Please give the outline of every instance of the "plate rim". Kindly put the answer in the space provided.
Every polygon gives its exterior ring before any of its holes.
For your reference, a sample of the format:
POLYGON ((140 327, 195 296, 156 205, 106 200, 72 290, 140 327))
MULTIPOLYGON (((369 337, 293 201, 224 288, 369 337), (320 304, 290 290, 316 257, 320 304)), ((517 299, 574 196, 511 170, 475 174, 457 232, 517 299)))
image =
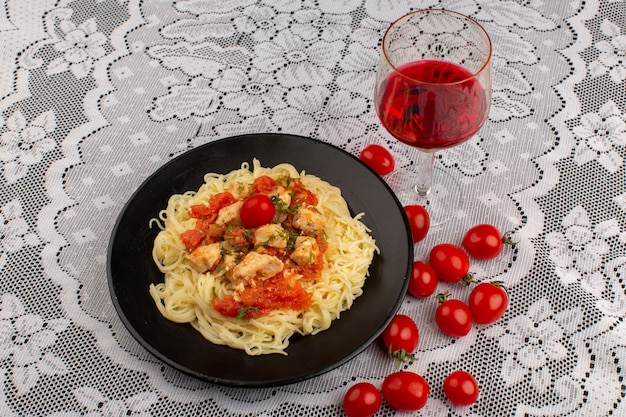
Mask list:
MULTIPOLYGON (((401 203, 389 185, 371 168, 353 154, 335 145, 318 139, 292 134, 267 132, 236 135, 213 140, 182 152, 157 168, 141 182, 131 194, 119 212, 110 235, 107 250, 107 260, 106 271, 110 297, 114 305, 115 310, 123 325, 135 340, 152 355, 159 360, 184 373, 205 381, 225 386, 246 387, 268 387, 279 386, 302 381, 316 377, 328 372, 342 365, 357 356, 375 341, 400 308, 407 291, 413 259, 414 248, 410 233, 410 227, 401 203), (288 377, 251 381, 230 379, 208 374, 189 367, 171 358, 147 341, 125 313, 116 293, 112 270, 112 253, 117 235, 122 222, 129 208, 145 188, 166 169, 174 165, 191 153, 201 153, 226 142, 251 139, 257 137, 279 137, 284 139, 299 140, 324 146, 351 158, 357 163, 374 174, 387 191, 398 211, 403 219, 407 242, 406 251, 407 263, 403 281, 399 295, 391 306, 384 320, 384 324, 374 331, 371 336, 364 340, 353 350, 317 368, 313 372, 302 373, 288 377)), ((268 355, 250 356, 241 351, 245 355, 251 358, 262 358, 268 355)), ((155 213, 164 208, 156 207, 155 213)), ((176 324, 180 326, 191 326, 188 324, 176 324)), ((240 162, 245 162, 245 158, 241 158, 240 162)), ((332 330, 332 326, 324 332, 332 330)), ((317 175, 324 180, 323 176, 317 175)), ((350 202, 346 199, 349 207, 350 202)))

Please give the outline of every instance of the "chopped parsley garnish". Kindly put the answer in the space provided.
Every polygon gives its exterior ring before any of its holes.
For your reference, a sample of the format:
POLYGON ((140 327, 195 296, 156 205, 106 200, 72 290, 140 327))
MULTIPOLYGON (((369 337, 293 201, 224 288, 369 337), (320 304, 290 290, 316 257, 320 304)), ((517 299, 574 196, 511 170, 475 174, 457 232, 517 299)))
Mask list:
POLYGON ((289 189, 291 182, 291 178, 288 174, 288 176, 280 178, 279 181, 286 189, 289 189))
POLYGON ((296 212, 296 210, 294 209, 290 209, 288 205, 277 195, 272 195, 270 198, 271 201, 276 207, 277 212, 282 213, 288 214, 292 214, 296 212))
POLYGON ((248 311, 258 311, 258 307, 254 306, 246 306, 244 307, 239 309, 236 318, 239 319, 245 319, 249 318, 247 316, 248 311))

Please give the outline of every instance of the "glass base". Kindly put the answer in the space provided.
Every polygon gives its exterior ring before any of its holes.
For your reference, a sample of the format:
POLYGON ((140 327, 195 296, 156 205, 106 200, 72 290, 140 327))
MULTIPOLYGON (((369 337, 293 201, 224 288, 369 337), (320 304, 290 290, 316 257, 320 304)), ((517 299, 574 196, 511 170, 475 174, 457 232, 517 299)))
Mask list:
POLYGON ((456 217, 462 206, 463 198, 458 181, 446 171, 436 166, 433 171, 433 182, 431 190, 427 195, 418 194, 414 186, 418 181, 417 173, 409 169, 399 169, 386 176, 385 180, 392 189, 403 206, 410 205, 421 205, 426 208, 429 214, 431 222, 431 227, 443 224, 452 218, 456 217))

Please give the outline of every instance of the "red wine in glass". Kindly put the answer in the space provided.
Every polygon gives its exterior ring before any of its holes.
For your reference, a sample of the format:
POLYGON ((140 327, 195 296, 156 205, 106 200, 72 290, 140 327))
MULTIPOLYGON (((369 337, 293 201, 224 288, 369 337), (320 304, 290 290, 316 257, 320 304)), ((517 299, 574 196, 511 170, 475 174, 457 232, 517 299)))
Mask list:
POLYGON ((394 138, 410 146, 418 152, 406 151, 411 162, 384 177, 403 204, 420 204, 428 208, 432 226, 444 223, 459 211, 465 193, 450 171, 434 167, 435 153, 458 145, 468 140, 481 128, 488 116, 491 98, 491 65, 492 45, 488 34, 476 20, 453 11, 437 9, 427 9, 408 13, 392 23, 383 36, 374 92, 375 108, 382 125, 394 138), (432 180, 437 170, 437 181, 432 180))
POLYGON ((478 79, 466 69, 456 64, 437 60, 424 60, 406 63, 400 66, 386 78, 380 89, 382 97, 377 103, 377 112, 383 125, 393 137, 407 144, 423 150, 439 150, 458 145, 473 136, 483 124, 488 114, 489 108, 485 91, 478 79))

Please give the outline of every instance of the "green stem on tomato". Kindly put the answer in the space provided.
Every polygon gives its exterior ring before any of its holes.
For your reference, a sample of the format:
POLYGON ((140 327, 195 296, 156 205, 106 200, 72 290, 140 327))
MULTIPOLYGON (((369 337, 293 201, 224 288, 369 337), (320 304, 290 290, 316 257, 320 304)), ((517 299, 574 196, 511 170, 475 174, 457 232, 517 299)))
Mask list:
POLYGON ((393 346, 391 345, 390 344, 388 351, 388 355, 390 358, 394 358, 396 359, 396 363, 395 368, 399 368, 406 359, 413 360, 415 360, 415 356, 412 354, 403 349, 393 350, 393 346))
POLYGON ((511 246, 515 246, 515 245, 520 242, 516 241, 513 241, 511 237, 511 235, 512 231, 508 231, 502 235, 502 241, 503 243, 511 246))

